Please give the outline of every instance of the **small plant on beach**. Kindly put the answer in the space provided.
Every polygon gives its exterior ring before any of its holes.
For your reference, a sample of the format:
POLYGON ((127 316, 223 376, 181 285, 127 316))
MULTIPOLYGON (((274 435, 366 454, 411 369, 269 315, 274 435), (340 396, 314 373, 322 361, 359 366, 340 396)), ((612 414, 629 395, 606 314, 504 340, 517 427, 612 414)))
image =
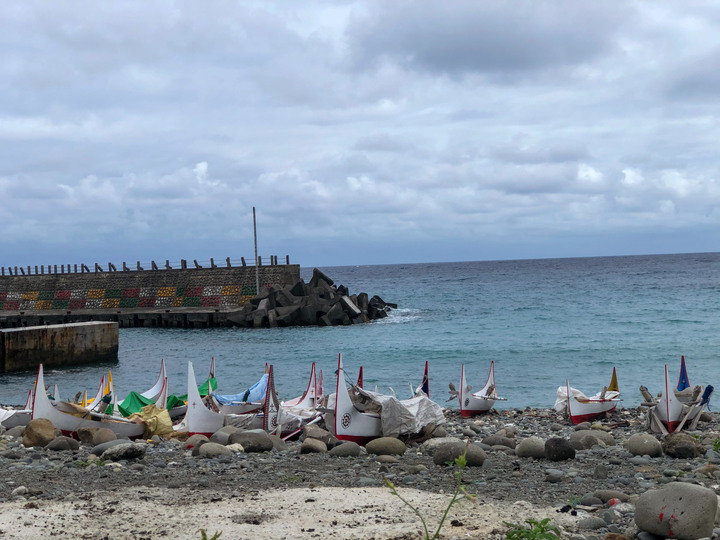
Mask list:
POLYGON ((201 536, 201 540, 218 540, 222 534, 221 530, 216 532, 212 536, 208 536, 206 531, 204 531, 206 530, 201 528, 196 532, 199 532, 201 536))
POLYGON ((712 447, 715 452, 720 452, 720 438, 715 438, 717 439, 714 439, 712 447))
POLYGON ((280 481, 288 483, 297 483, 301 481, 302 480, 299 476, 295 475, 286 475, 281 477, 280 476, 280 481))
POLYGON ((86 468, 92 466, 103 466, 106 464, 106 460, 96 459, 92 461, 78 460, 73 462, 73 466, 80 468, 86 468))
POLYGON ((502 522, 511 529, 505 534, 508 540, 560 540, 560 531, 558 527, 550 523, 550 519, 546 518, 540 521, 531 518, 526 520, 527 526, 505 522, 502 522))
POLYGON ((422 524, 423 530, 423 540, 438 540, 441 530, 452 506, 457 502, 461 500, 466 499, 473 501, 476 495, 468 493, 466 489, 462 484, 462 471, 467 465, 466 455, 467 451, 467 446, 465 452, 452 462, 458 468, 455 472, 456 484, 455 490, 451 499, 443 514, 443 515, 435 531, 431 537, 428 527, 427 522, 425 518, 418 508, 414 506, 398 492, 394 483, 384 477, 385 484, 390 488, 392 494, 396 496, 417 515, 422 524))

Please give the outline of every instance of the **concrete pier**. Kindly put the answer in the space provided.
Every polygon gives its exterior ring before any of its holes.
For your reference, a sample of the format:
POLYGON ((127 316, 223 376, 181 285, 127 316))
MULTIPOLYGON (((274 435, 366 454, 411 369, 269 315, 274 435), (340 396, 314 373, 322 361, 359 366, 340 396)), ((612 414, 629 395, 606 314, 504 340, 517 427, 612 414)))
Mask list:
POLYGON ((36 326, 18 328, 0 329, 0 372, 7 372, 36 369, 41 362, 46 367, 53 367, 101 362, 116 362, 118 358, 118 343, 119 327, 117 322, 86 322, 80 323, 36 326))

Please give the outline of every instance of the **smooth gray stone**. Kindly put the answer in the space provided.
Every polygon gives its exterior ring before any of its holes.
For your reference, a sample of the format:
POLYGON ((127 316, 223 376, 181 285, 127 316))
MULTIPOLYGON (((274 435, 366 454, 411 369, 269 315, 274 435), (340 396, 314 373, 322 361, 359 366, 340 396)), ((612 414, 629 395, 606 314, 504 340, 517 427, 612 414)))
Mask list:
POLYGON ((144 457, 147 449, 147 444, 143 443, 133 443, 131 442, 113 446, 104 451, 101 457, 103 459, 115 461, 137 459, 144 457))
POLYGON ((545 457, 545 441, 538 437, 533 437, 524 438, 516 447, 516 456, 522 458, 526 458, 541 459, 545 457))
POLYGON ((715 518, 718 508, 717 496, 713 490, 693 484, 675 482, 661 489, 651 490, 644 493, 638 498, 635 507, 635 522, 639 529, 645 531, 662 536, 671 536, 679 540, 687 540, 711 537, 714 526, 715 518))
POLYGON ((109 441, 95 446, 91 449, 89 453, 97 456, 101 456, 106 450, 112 447, 121 444, 126 444, 132 442, 128 439, 117 439, 115 440, 109 441))
POLYGON ((629 437, 625 444, 628 451, 635 456, 643 456, 660 457, 663 455, 661 442, 648 433, 635 433, 629 437))
POLYGON ((231 450, 224 445, 216 442, 208 441, 200 446, 198 453, 199 457, 210 458, 216 458, 227 455, 231 455, 233 454, 232 450, 231 450))
POLYGON ((606 522, 602 519, 598 517, 589 517, 581 519, 577 522, 578 529, 594 530, 606 527, 606 522))
POLYGON ((358 457, 361 452, 361 447, 356 443, 351 441, 347 441, 333 448, 328 452, 330 456, 341 457, 358 457))

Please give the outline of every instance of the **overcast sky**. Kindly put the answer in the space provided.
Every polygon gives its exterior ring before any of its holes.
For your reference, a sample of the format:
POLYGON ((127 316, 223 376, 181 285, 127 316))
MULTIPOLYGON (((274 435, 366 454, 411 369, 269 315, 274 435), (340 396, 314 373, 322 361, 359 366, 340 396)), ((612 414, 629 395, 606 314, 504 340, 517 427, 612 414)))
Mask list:
POLYGON ((232 259, 253 257, 252 206, 256 206, 259 255, 289 255, 291 262, 312 266, 720 251, 720 6, 717 2, 447 1, 123 1, 103 2, 26 0, 0 3, 0 266, 57 263, 232 259))

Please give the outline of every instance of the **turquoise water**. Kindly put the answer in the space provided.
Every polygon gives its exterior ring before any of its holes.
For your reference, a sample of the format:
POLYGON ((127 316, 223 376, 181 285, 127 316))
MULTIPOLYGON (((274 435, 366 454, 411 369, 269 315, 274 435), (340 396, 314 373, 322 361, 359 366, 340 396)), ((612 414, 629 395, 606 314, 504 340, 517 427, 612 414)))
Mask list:
MULTIPOLYGON (((323 370, 326 390, 334 391, 337 355, 342 352, 346 370, 353 375, 363 365, 366 386, 386 393, 391 386, 400 398, 409 397, 409 384, 419 385, 425 360, 430 362, 431 397, 444 405, 449 381, 459 387, 460 365, 465 362, 469 381, 477 389, 484 384, 491 359, 495 361, 497 391, 509 401, 497 403, 497 407, 552 407, 557 389, 568 378, 572 386, 592 395, 608 382, 615 365, 625 407, 634 407, 640 403, 639 385, 644 384, 655 394, 663 381, 663 367, 667 362, 672 380, 677 379, 681 355, 685 355, 691 384, 717 384, 720 364, 720 253, 675 255, 341 267, 320 268, 337 283, 347 286, 351 293, 367 292, 399 305, 387 318, 370 324, 328 328, 182 330, 178 329, 120 329, 120 358, 118 364, 48 371, 45 381, 58 384, 62 398, 72 397, 79 389, 96 390, 101 375, 110 367, 118 394, 145 389, 153 384, 163 357, 168 365, 171 392, 185 393, 187 361, 192 361, 198 378, 206 376, 211 357, 215 356, 220 393, 238 393, 260 378, 265 362, 274 364, 276 385, 281 399, 291 398, 303 392, 313 360, 323 370)), ((34 373, 0 375, 0 403, 22 403, 34 379, 34 373)), ((308 282, 313 269, 302 269, 303 278, 308 282)))

